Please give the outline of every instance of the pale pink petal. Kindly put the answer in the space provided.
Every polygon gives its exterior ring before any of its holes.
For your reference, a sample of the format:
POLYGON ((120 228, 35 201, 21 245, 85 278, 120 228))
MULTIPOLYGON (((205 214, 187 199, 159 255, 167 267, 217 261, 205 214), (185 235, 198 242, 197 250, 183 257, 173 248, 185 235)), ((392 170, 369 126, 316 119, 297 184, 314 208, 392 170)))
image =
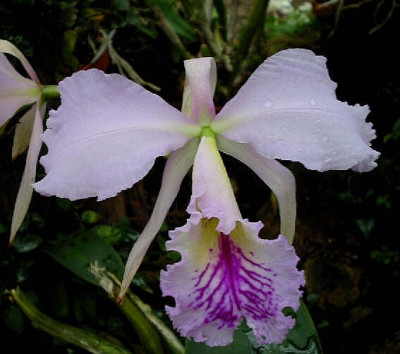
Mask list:
POLYGON ((35 119, 36 105, 33 105, 19 120, 15 127, 14 139, 12 149, 12 159, 14 159, 25 151, 28 147, 30 142, 34 121, 35 119))
POLYGON ((147 91, 140 86, 118 74, 107 74, 95 69, 79 72, 61 82, 58 87, 61 96, 62 104, 56 111, 51 111, 47 129, 42 138, 50 152, 40 160, 48 175, 33 186, 37 191, 45 195, 54 195, 72 200, 97 196, 99 200, 114 196, 121 190, 129 188, 146 175, 158 156, 162 156, 185 145, 191 138, 198 135, 200 128, 190 119, 157 96, 147 91))
POLYGON ((195 138, 182 148, 172 152, 168 159, 164 170, 161 187, 157 200, 150 218, 146 226, 132 248, 125 266, 125 270, 119 295, 122 300, 150 245, 163 223, 168 211, 178 192, 182 181, 193 163, 198 144, 198 138, 195 138))
POLYGON ((240 144, 229 140, 219 136, 217 139, 220 150, 234 157, 245 164, 251 169, 263 180, 265 184, 269 186, 277 198, 279 206, 280 224, 280 233, 288 238, 290 245, 293 241, 295 231, 296 211, 296 188, 295 179, 291 171, 275 160, 265 158, 256 153, 249 144, 240 144))
POLYGON ((219 220, 218 230, 225 233, 229 233, 235 226, 236 221, 242 217, 237 205, 230 181, 224 166, 214 138, 206 137, 202 137, 195 159, 193 170, 192 194, 190 203, 187 209, 191 216, 191 219, 197 222, 202 218, 208 218, 217 217, 219 220))
POLYGON ((186 72, 185 83, 185 87, 183 95, 182 111, 188 116, 203 124, 209 124, 215 115, 215 111, 213 99, 216 83, 216 64, 214 58, 208 57, 200 58, 186 60, 184 63, 186 72))
POLYGON ((251 144, 257 153, 267 158, 276 158, 301 162, 308 168, 323 171, 333 169, 353 169, 366 171, 376 167, 375 159, 380 155, 370 147, 370 142, 375 136, 371 124, 364 122, 369 111, 367 107, 351 106, 337 100, 335 92, 336 85, 329 77, 324 57, 316 56, 313 52, 303 49, 290 49, 279 52, 268 59, 257 69, 232 100, 227 103, 217 116, 212 125, 213 130, 236 142, 251 144))
POLYGON ((167 242, 167 248, 181 253, 181 262, 167 266, 167 271, 161 271, 161 288, 164 296, 173 296, 175 300, 175 307, 167 307, 166 311, 180 334, 211 346, 221 346, 229 344, 232 340, 235 329, 244 319, 253 330, 259 344, 282 342, 290 329, 294 324, 294 319, 281 313, 284 307, 292 307, 295 312, 298 308, 301 292, 298 288, 304 284, 304 274, 296 269, 298 259, 293 248, 288 243, 285 237, 280 236, 275 240, 263 240, 257 237, 262 223, 251 223, 246 220, 239 221, 229 236, 217 231, 217 219, 203 219, 197 224, 190 221, 184 226, 170 232, 171 241, 167 242))
POLYGON ((38 101, 35 105, 35 117, 32 129, 31 137, 22 179, 15 204, 11 226, 10 239, 10 243, 12 243, 18 230, 21 225, 28 210, 32 196, 33 191, 32 184, 35 181, 37 162, 40 151, 42 145, 41 136, 43 129, 43 116, 46 109, 46 104, 39 106, 40 104, 38 101))
POLYGON ((16 71, 6 58, 5 55, 0 52, 0 126, 2 125, 10 118, 21 108, 26 105, 34 103, 40 94, 40 89, 34 81, 25 78, 16 71))
POLYGON ((31 65, 21 51, 10 42, 5 40, 0 39, 0 53, 6 53, 12 55, 18 59, 31 79, 35 82, 37 86, 40 86, 40 83, 35 71, 34 70, 31 65))

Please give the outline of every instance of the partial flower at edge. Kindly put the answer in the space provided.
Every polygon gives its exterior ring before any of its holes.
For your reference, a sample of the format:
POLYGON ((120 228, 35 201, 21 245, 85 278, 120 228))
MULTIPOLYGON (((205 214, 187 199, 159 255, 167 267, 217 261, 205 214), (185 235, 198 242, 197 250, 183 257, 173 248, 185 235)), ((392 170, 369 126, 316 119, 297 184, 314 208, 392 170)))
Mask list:
POLYGON ((0 127, 17 112, 22 107, 35 102, 40 95, 40 91, 41 85, 34 70, 25 57, 13 44, 5 40, 0 40, 0 127), (11 55, 17 58, 22 64, 31 79, 27 78, 18 73, 10 63, 3 53, 11 55))
POLYGON ((21 119, 23 122, 23 130, 17 127, 14 138, 14 143, 12 151, 12 157, 14 158, 29 146, 26 159, 26 163, 17 197, 11 222, 10 243, 12 243, 18 230, 24 219, 29 207, 33 192, 32 185, 35 179, 37 162, 41 146, 41 140, 40 136, 43 130, 42 123, 44 113, 46 109, 46 105, 41 102, 41 91, 42 87, 35 72, 30 64, 23 54, 11 43, 4 40, 0 40, 0 126, 7 122, 18 110, 29 104, 34 104, 24 115, 21 119), (24 77, 17 72, 9 62, 3 52, 16 57, 21 63, 28 74, 30 79, 24 77), (21 135, 22 130, 25 136, 21 135))

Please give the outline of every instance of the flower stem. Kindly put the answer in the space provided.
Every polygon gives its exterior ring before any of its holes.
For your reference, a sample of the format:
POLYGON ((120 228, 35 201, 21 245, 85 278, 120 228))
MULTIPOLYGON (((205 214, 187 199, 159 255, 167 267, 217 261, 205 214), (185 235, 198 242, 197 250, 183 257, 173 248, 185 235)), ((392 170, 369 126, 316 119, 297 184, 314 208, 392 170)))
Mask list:
POLYGON ((108 340, 101 336, 89 331, 74 327, 57 321, 44 314, 32 304, 26 295, 20 289, 14 289, 9 292, 13 301, 14 300, 25 315, 30 319, 32 326, 46 332, 51 335, 62 339, 67 342, 82 348, 92 353, 107 354, 129 354, 131 352, 121 345, 117 339, 108 340))
POLYGON ((60 95, 58 91, 57 90, 57 85, 44 85, 41 90, 42 94, 42 97, 44 101, 47 101, 52 98, 58 98, 60 95))
POLYGON ((158 353, 162 354, 164 352, 161 341, 160 337, 157 330, 133 301, 127 296, 124 300, 123 305, 119 307, 121 311, 128 320, 134 329, 140 339, 146 353, 158 353))

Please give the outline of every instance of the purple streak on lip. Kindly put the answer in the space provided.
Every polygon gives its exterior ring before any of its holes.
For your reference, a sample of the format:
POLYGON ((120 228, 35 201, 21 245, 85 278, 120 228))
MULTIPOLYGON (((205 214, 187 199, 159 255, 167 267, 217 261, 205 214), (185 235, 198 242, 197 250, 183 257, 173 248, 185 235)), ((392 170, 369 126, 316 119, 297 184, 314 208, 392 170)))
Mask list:
MULTIPOLYGON (((274 291, 272 279, 275 275, 271 269, 251 259, 244 254, 243 250, 234 243, 229 235, 220 233, 218 254, 212 255, 214 250, 210 250, 211 260, 198 277, 195 285, 194 298, 190 305, 194 309, 204 308, 208 313, 204 321, 205 324, 215 321, 221 322, 218 328, 229 327, 236 327, 239 317, 251 317, 255 319, 267 319, 276 315, 277 307, 273 297, 274 291)), ((254 252, 249 252, 250 257, 254 256, 254 252)))

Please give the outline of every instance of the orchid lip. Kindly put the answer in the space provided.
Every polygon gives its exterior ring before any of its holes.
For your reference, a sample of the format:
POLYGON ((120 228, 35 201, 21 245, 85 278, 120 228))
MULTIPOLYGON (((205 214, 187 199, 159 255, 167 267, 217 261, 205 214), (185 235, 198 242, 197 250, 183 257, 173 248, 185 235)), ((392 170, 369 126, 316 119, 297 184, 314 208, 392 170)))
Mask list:
MULTIPOLYGON (((194 298, 191 304, 193 308, 198 309, 205 306, 208 311, 208 317, 204 320, 205 324, 218 319, 222 322, 219 326, 236 327, 239 316, 232 315, 232 312, 238 311, 239 312, 246 311, 255 318, 270 317, 275 315, 276 308, 272 307, 267 310, 263 309, 265 300, 270 301, 269 296, 262 296, 260 290, 267 288, 266 295, 270 295, 274 292, 273 283, 273 277, 276 276, 271 269, 263 266, 255 262, 248 257, 255 253, 252 253, 248 256, 237 246, 233 242, 228 234, 220 233, 218 239, 219 252, 218 256, 218 260, 213 266, 209 262, 206 267, 200 274, 195 285, 197 288, 193 294, 194 298), (215 297, 218 292, 222 292, 221 298, 229 297, 229 301, 221 304, 215 297), (209 291, 213 280, 214 282, 212 291, 209 291), (260 274, 260 270, 271 275, 260 274), (219 278, 219 282, 215 282, 215 278, 219 278)), ((215 253, 214 249, 210 248, 210 254, 215 253)))
POLYGON ((228 234, 218 231, 218 218, 207 219, 203 218, 198 222, 189 219, 187 225, 170 232, 171 241, 167 241, 167 249, 181 253, 181 262, 167 266, 167 270, 161 272, 161 288, 164 296, 174 296, 176 305, 166 309, 175 327, 183 336, 190 337, 197 341, 205 341, 208 346, 226 345, 232 341, 233 332, 244 319, 253 330, 259 344, 272 343, 280 343, 294 324, 294 319, 283 314, 282 310, 286 307, 290 307, 297 311, 301 294, 299 287, 304 284, 304 274, 295 267, 298 260, 293 247, 289 245, 286 238, 281 235, 276 240, 262 240, 257 236, 263 224, 238 219, 233 230, 228 234))
POLYGON ((170 233, 171 241, 167 241, 167 249, 181 253, 181 261, 168 267, 161 274, 161 286, 164 296, 174 296, 176 307, 167 307, 167 311, 175 327, 183 336, 191 337, 196 341, 205 341, 208 346, 225 345, 231 342, 234 330, 244 319, 253 330, 259 342, 281 342, 289 329, 294 325, 293 319, 285 317, 281 310, 287 305, 298 309, 299 287, 303 282, 302 273, 296 269, 297 257, 285 237, 281 235, 277 240, 262 240, 257 236, 263 226, 261 222, 251 222, 241 217, 231 184, 218 149, 214 131, 208 126, 203 126, 203 134, 194 161, 192 187, 193 191, 190 203, 187 209, 190 217, 186 225, 170 233), (270 331, 270 327, 279 328, 270 331))

